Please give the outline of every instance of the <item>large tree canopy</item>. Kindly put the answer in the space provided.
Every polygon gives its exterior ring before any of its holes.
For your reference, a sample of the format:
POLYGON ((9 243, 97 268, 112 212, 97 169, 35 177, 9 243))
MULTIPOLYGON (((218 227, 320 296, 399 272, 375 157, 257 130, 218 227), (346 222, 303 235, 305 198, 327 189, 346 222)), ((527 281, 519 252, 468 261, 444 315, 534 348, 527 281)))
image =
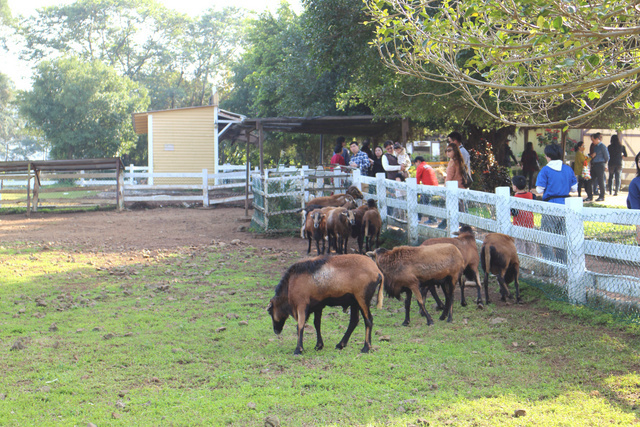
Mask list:
POLYGON ((141 82, 150 89, 153 109, 173 108, 205 104, 209 98, 204 94, 208 79, 224 76, 227 62, 238 49, 241 24, 241 14, 239 9, 231 7, 219 11, 211 9, 198 18, 192 18, 166 8, 153 0, 78 0, 72 4, 39 9, 36 16, 23 19, 18 26, 19 33, 24 37, 26 44, 22 57, 35 62, 64 55, 72 55, 87 61, 98 60, 133 80, 141 82))
POLYGON ((125 154, 131 149, 137 139, 131 123, 131 114, 136 111, 144 111, 148 104, 147 91, 128 78, 119 76, 115 70, 98 61, 84 62, 76 58, 63 58, 52 62, 46 61, 38 66, 31 91, 22 93, 20 98, 21 112, 29 119, 31 127, 41 129, 51 146, 50 156, 54 159, 70 159, 108 157, 125 154))
POLYGON ((637 96, 640 83, 640 0, 516 0, 488 2, 483 0, 366 0, 368 10, 377 26, 376 43, 386 64, 397 72, 453 86, 464 100, 497 120, 513 125, 584 125, 602 112, 612 108, 625 108, 637 111, 640 107, 637 96))

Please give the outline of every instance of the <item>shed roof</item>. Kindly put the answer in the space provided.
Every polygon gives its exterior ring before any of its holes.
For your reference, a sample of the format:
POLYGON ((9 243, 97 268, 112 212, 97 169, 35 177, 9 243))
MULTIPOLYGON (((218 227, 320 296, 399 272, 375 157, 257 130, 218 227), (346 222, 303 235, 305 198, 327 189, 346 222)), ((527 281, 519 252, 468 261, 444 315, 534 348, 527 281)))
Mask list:
MULTIPOLYGON (((148 118, 150 114, 166 114, 181 111, 197 109, 214 109, 214 105, 208 105, 206 106, 198 106, 164 110, 157 110, 135 113, 132 114, 133 127, 136 134, 148 134, 148 118)), ((218 109, 218 116, 219 120, 223 120, 242 121, 246 116, 220 109, 218 109)))
POLYGON ((264 131, 286 132, 295 133, 335 135, 360 136, 375 136, 383 134, 393 130, 398 130, 402 121, 402 117, 381 118, 370 115, 363 115, 359 116, 325 116, 301 117, 247 118, 240 123, 233 126, 240 129, 257 128, 260 123, 264 131))

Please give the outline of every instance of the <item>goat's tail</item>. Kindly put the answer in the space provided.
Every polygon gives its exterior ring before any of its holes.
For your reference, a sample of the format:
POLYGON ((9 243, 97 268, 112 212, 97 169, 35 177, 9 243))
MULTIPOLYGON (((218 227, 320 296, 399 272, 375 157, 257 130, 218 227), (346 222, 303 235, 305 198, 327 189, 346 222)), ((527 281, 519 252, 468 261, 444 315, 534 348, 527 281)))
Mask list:
POLYGON ((384 297, 383 293, 384 283, 384 276, 380 273, 378 277, 379 286, 378 297, 377 308, 380 309, 383 307, 383 301, 384 297))
POLYGON ((487 274, 490 270, 490 266, 491 266, 490 262, 491 258, 491 251, 492 247, 490 246, 485 246, 484 251, 484 264, 483 268, 487 274))
POLYGON ((366 239, 368 237, 369 227, 369 218, 367 218, 364 223, 363 225, 364 229, 364 238, 366 239))

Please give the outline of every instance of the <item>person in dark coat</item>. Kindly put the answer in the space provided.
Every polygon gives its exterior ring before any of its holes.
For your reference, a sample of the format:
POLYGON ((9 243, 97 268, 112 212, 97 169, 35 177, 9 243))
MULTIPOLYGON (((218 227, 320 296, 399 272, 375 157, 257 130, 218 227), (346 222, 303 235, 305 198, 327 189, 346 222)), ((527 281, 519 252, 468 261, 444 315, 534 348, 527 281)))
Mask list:
POLYGON ((384 169, 382 161, 383 153, 383 149, 377 145, 374 150, 374 154, 373 163, 371 167, 369 172, 370 176, 375 177, 377 173, 386 173, 385 169, 384 169))
POLYGON ((623 157, 627 156, 626 148, 621 144, 617 135, 611 135, 610 144, 608 147, 609 157, 608 166, 609 174, 607 184, 607 190, 610 194, 617 195, 621 185, 621 176, 623 161, 623 157))
POLYGON ((528 184, 528 189, 531 190, 534 186, 534 178, 535 174, 539 169, 538 160, 538 156, 536 152, 533 147, 533 142, 527 142, 521 158, 521 163, 523 174, 527 180, 528 184))

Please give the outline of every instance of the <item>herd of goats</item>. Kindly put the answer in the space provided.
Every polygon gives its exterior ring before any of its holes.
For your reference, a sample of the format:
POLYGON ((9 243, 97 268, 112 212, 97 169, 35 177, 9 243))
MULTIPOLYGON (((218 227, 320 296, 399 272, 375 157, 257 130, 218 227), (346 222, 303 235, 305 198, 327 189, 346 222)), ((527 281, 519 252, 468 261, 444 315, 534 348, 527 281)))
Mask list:
POLYGON ((371 301, 378 288, 378 309, 383 305, 383 288, 389 296, 399 299, 405 293, 405 326, 410 324, 410 308, 412 295, 417 299, 421 315, 427 318, 428 326, 434 323, 424 304, 425 295, 430 292, 442 313, 440 320, 452 321, 453 296, 456 283, 460 285, 462 306, 466 306, 464 294, 465 278, 475 282, 477 289, 477 305, 482 306, 482 295, 478 268, 481 262, 485 273, 484 280, 485 302, 489 304, 488 273, 495 274, 499 282, 502 302, 511 296, 507 285, 514 281, 517 303, 521 302, 518 279, 519 261, 513 237, 498 233, 490 233, 485 238, 479 255, 473 228, 463 225, 453 238, 431 238, 416 247, 400 246, 389 250, 377 247, 382 222, 374 200, 370 200, 358 208, 355 200, 364 198, 356 187, 350 187, 346 193, 311 199, 303 212, 306 221, 301 234, 309 240, 308 254, 311 250, 312 239, 316 241, 317 257, 295 263, 285 272, 276 289, 267 309, 272 318, 274 332, 279 335, 290 314, 297 322, 298 339, 294 354, 301 354, 303 350, 303 333, 305 324, 312 313, 317 337, 316 350, 322 349, 321 322, 322 310, 327 306, 340 306, 344 309, 350 308, 350 320, 347 330, 336 348, 341 349, 345 347, 362 314, 365 324, 365 339, 362 353, 371 349, 372 319, 370 308, 371 301), (347 254, 348 237, 358 238, 359 254, 347 254), (443 305, 436 291, 437 286, 441 286, 445 301, 443 305), (338 256, 324 256, 326 240, 328 255, 333 247, 338 256))

